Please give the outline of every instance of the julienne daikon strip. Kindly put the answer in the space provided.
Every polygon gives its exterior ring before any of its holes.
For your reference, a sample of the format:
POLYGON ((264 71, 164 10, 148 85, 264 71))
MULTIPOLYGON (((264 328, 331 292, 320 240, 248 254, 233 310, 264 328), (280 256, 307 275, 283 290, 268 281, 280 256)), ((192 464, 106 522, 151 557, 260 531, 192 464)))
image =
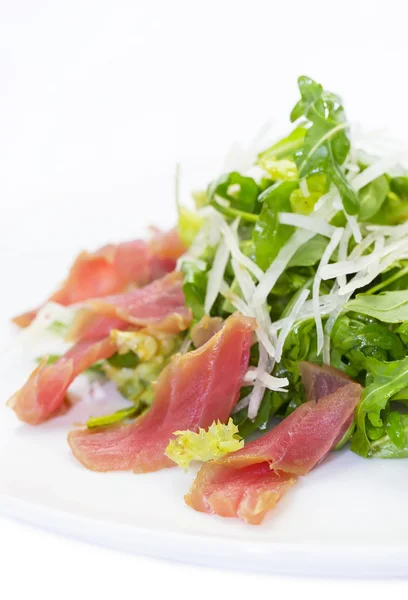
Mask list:
POLYGON ((255 316, 252 310, 248 306, 244 300, 231 291, 229 287, 225 281, 223 281, 220 287, 220 292, 223 297, 227 300, 240 312, 245 316, 254 318, 255 316))
POLYGON ((331 237, 335 231, 337 229, 322 219, 317 217, 291 213, 285 213, 283 212, 278 214, 279 222, 284 225, 288 225, 314 232, 316 234, 320 234, 327 237, 331 237))
POLYGON ((250 302, 255 290, 255 286, 251 277, 244 267, 235 259, 232 259, 232 267, 239 286, 247 304, 257 320, 258 326, 256 332, 257 337, 265 347, 272 358, 275 356, 275 350, 268 334, 271 323, 269 313, 266 306, 252 307, 250 306, 250 302))
MULTIPOLYGON (((319 297, 319 310, 322 317, 328 315, 335 308, 336 304, 336 299, 328 295, 324 295, 319 297)), ((313 302, 314 301, 310 300, 305 302, 303 307, 294 324, 296 324, 309 319, 314 316, 313 302)), ((272 326, 276 331, 280 331, 284 327, 288 321, 288 316, 273 322, 272 326)))
MULTIPOLYGON (((277 256, 258 283, 251 303, 254 307, 262 304, 266 301, 267 297, 286 268, 288 264, 298 249, 309 241, 315 236, 315 232, 298 229, 293 234, 279 252, 277 256)), ((324 219, 329 222, 336 212, 334 205, 339 196, 337 190, 331 190, 319 199, 315 206, 314 212, 309 217, 324 219)))
POLYGON ((224 239, 222 240, 217 249, 212 267, 209 273, 204 308, 205 313, 208 315, 219 293, 219 291, 230 256, 230 251, 224 239))
MULTIPOLYGON (((224 237, 221 241, 216 252, 212 267, 209 273, 204 307, 205 313, 209 314, 212 307, 219 293, 221 285, 224 279, 224 275, 230 256, 230 250, 224 237)), ((236 219, 230 229, 235 233, 239 225, 239 219, 236 219)))
POLYGON ((221 230, 232 256, 241 264, 244 266, 259 280, 264 276, 264 272, 254 262, 242 253, 232 231, 224 219, 222 219, 221 230))
MULTIPOLYGON (((346 302, 351 298, 352 292, 351 292, 336 302, 336 304, 333 308, 330 313, 324 329, 323 363, 330 365, 330 344, 331 334, 334 326, 337 319, 340 315, 346 302)), ((358 274, 363 276, 363 273, 358 274)))
POLYGON ((266 301, 267 297, 279 278, 298 249, 304 244, 311 240, 316 234, 312 232, 304 230, 297 230, 279 252, 276 258, 260 280, 254 294, 252 301, 252 306, 260 306, 266 301))
POLYGON ((363 171, 354 177, 351 183, 354 190, 358 191, 382 175, 384 175, 390 169, 396 165, 402 157, 406 156, 406 153, 399 152, 382 158, 370 165, 363 171))
MULTIPOLYGON (((352 233, 352 229, 349 223, 348 223, 345 229, 339 245, 338 256, 339 262, 343 262, 346 261, 348 253, 348 248, 350 240, 352 233)), ((337 276, 337 284, 339 287, 347 284, 346 278, 344 274, 337 276)))
POLYGON ((253 385, 257 379, 269 389, 273 391, 287 391, 283 389, 289 384, 288 378, 281 378, 275 377, 271 375, 265 371, 260 371, 259 367, 250 367, 244 377, 243 383, 247 385, 253 385))
MULTIPOLYGON (((258 379, 257 379, 252 390, 249 395, 248 410, 248 418, 253 419, 255 418, 257 414, 264 395, 265 389, 265 385, 258 379)), ((259 353, 258 370, 263 371, 267 368, 268 364, 268 354, 265 348, 262 343, 259 346, 259 353)))
POLYGON ((344 228, 338 228, 333 235, 324 252, 318 267, 314 281, 312 290, 314 306, 314 316, 316 324, 317 336, 317 354, 320 354, 324 345, 324 338, 321 314, 319 310, 319 295, 321 279, 321 272, 328 262, 339 243, 344 232, 344 228))
POLYGON ((374 248, 371 254, 367 255, 353 261, 350 254, 350 260, 346 260, 328 265, 322 270, 321 276, 323 280, 331 279, 343 275, 355 273, 368 268, 373 264, 378 264, 379 261, 396 250, 404 246, 404 240, 400 240, 390 243, 386 246, 384 246, 384 238, 381 236, 376 236, 374 242, 374 248))
POLYGON ((396 244, 397 248, 391 253, 385 256, 385 258, 378 263, 373 265, 371 269, 367 269, 367 274, 362 277, 358 277, 358 274, 344 286, 339 289, 339 295, 344 296, 351 292, 353 292, 360 288, 370 284, 379 274, 389 267, 396 261, 402 258, 408 251, 408 239, 403 239, 396 244))
POLYGON ((360 243, 362 240, 362 236, 361 231, 356 218, 354 216, 350 215, 344 210, 343 211, 346 217, 347 222, 350 227, 353 236, 356 242, 356 243, 360 243))
POLYGON ((259 341, 266 349, 270 357, 273 357, 275 353, 275 349, 273 344, 271 341, 271 335, 268 335, 256 318, 254 313, 243 300, 231 291, 225 281, 223 281, 220 290, 221 295, 227 300, 240 312, 245 316, 255 318, 257 322, 256 334, 259 341))
POLYGON ((275 351, 275 358, 276 362, 280 362, 282 355, 284 344, 289 333, 297 319, 298 316, 311 291, 306 289, 301 291, 290 313, 286 319, 286 323, 283 325, 279 335, 275 351))

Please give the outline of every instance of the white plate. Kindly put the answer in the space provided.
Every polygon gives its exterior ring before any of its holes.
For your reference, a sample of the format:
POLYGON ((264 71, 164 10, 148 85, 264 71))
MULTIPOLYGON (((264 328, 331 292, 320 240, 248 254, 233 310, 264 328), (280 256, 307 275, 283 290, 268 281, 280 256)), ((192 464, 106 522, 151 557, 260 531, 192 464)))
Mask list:
MULTIPOLYGON (((124 473, 101 474, 89 472, 75 461, 66 442, 66 436, 73 422, 80 420, 91 410, 89 402, 84 402, 62 417, 36 428, 19 423, 12 412, 4 406, 6 399, 23 380, 26 367, 22 355, 14 351, 1 356, 0 401, 0 508, 4 513, 57 532, 116 548, 153 556, 224 567, 302 575, 391 576, 408 574, 408 522, 406 515, 408 492, 408 461, 367 461, 347 451, 331 455, 326 462, 296 484, 262 526, 252 527, 241 522, 197 513, 184 504, 183 498, 194 476, 174 469, 143 475, 124 473)), ((42 287, 47 288, 69 258, 61 252, 56 254, 8 254, 6 265, 6 280, 11 282, 15 273, 32 273, 40 258, 42 267, 36 275, 38 286, 35 294, 27 293, 27 279, 14 278, 12 294, 4 297, 2 315, 8 315, 38 299, 42 287)), ((11 334, 11 329, 4 320, 0 334, 4 343, 11 334)))

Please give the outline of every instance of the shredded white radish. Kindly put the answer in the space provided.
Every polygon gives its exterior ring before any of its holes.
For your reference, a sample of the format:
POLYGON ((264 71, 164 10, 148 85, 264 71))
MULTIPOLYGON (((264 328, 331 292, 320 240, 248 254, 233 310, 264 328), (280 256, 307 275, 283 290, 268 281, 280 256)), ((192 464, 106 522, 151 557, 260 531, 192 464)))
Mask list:
POLYGON ((283 325, 279 335, 275 351, 275 361, 280 362, 285 341, 297 318, 302 308, 310 293, 310 290, 304 289, 306 290, 302 290, 286 320, 286 323, 283 325))
POLYGON ((233 292, 229 288, 225 281, 223 281, 220 288, 220 292, 223 297, 227 300, 240 312, 245 316, 251 317, 255 316, 253 312, 244 301, 233 292))
POLYGON ((220 195, 215 194, 214 198, 217 203, 218 204, 222 207, 227 208, 230 206, 230 201, 219 196, 220 195))
MULTIPOLYGON (((343 262, 346 261, 348 254, 348 247, 350 239, 352 234, 352 230, 350 224, 348 223, 345 229, 339 245, 338 258, 339 262, 343 262)), ((337 276, 337 283, 339 287, 346 284, 346 278, 344 274, 337 276)))
POLYGON ((209 314, 212 307, 219 293, 224 276, 225 270, 227 266, 230 255, 229 248, 225 242, 225 240, 221 240, 216 252, 212 267, 209 273, 204 307, 205 313, 209 314))
POLYGON ((242 253, 234 236, 233 233, 227 223, 223 219, 221 226, 221 231, 224 236, 225 241, 230 251, 232 256, 241 264, 247 268, 258 280, 264 276, 264 272, 258 267, 258 265, 242 253))
POLYGON ((257 371, 256 367, 249 367, 247 372, 245 374, 243 379, 243 383, 246 384, 253 384, 255 381, 257 377, 257 371))
POLYGON ((360 228, 356 218, 352 215, 349 215, 344 209, 344 213, 346 217, 348 224, 350 227, 354 238, 356 242, 356 243, 360 243, 362 240, 362 236, 360 228))
POLYGON ((280 378, 273 376, 266 372, 267 371, 261 372, 258 368, 257 373, 257 379, 262 383, 269 389, 273 391, 287 391, 283 389, 289 385, 289 382, 287 378, 280 378))
POLYGON ((185 254, 178 259, 177 266, 177 270, 181 270, 182 266, 186 263, 190 263, 197 267, 199 270, 204 271, 206 270, 207 264, 204 260, 194 258, 194 257, 190 256, 187 254, 185 254))
POLYGON ((338 297, 338 300, 335 306, 332 310, 326 323, 324 331, 323 361, 325 364, 330 365, 330 339, 333 328, 337 319, 341 313, 346 302, 348 301, 352 294, 352 291, 349 294, 343 297, 338 297))
POLYGON ((251 307, 251 302, 255 289, 255 285, 251 277, 244 267, 234 259, 232 259, 232 267, 238 283, 243 294, 246 302, 257 319, 257 327, 256 334, 258 338, 263 344, 271 357, 274 357, 275 353, 274 347, 268 335, 268 333, 271 323, 269 313, 267 307, 264 305, 257 307, 251 307))
POLYGON ((256 367, 250 367, 244 377, 243 382, 248 385, 253 385, 257 379, 269 389, 273 391, 288 391, 283 389, 288 386, 289 382, 287 378, 279 378, 271 375, 265 371, 261 371, 256 367))
POLYGON ((354 178, 352 182, 352 186, 355 191, 358 191, 382 175, 383 175, 392 167, 399 162, 404 153, 400 152, 381 158, 372 164, 354 178))
POLYGON ((331 256, 339 244, 344 231, 343 228, 338 228, 333 235, 324 252, 318 267, 313 284, 313 293, 314 315, 317 333, 317 354, 320 354, 324 345, 324 339, 321 315, 319 308, 319 295, 321 279, 321 272, 331 258, 331 256))
POLYGON ((299 248, 310 240, 316 233, 303 230, 297 230, 291 237, 286 244, 282 247, 277 256, 263 276, 259 279, 259 283, 255 291, 252 301, 253 306, 260 306, 265 302, 268 295, 287 266, 289 262, 299 248))
POLYGON ((250 398, 250 394, 246 396, 238 401, 233 410, 232 413, 235 414, 241 410, 245 408, 249 405, 250 398))
POLYGON ((332 236, 336 228, 320 218, 292 213, 285 213, 283 212, 278 214, 279 221, 281 224, 294 226, 328 237, 332 236))
MULTIPOLYGON (((321 316, 326 316, 332 312, 336 305, 336 299, 330 295, 324 295, 319 297, 319 309, 321 316)), ((297 319, 296 318, 296 323, 298 323, 309 319, 314 316, 313 302, 314 301, 310 300, 305 302, 297 319)), ((279 331, 285 326, 288 321, 288 317, 285 317, 274 322, 272 326, 275 330, 279 331)))
MULTIPOLYGON (((350 260, 334 263, 325 267, 322 271, 321 275, 324 280, 335 278, 339 276, 359 272, 368 268, 373 264, 378 264, 380 260, 384 258, 396 250, 405 246, 405 239, 400 239, 385 246, 383 236, 380 235, 375 237, 374 248, 370 254, 354 260, 352 260, 352 254, 350 254, 350 260)), ((359 252, 362 251, 360 247, 359 252)))
MULTIPOLYGON (((252 305, 257 306, 262 305, 279 278, 298 249, 304 244, 314 237, 315 233, 305 230, 297 230, 280 250, 277 256, 263 276, 260 279, 252 300, 252 305)), ((311 216, 330 221, 336 212, 336 210, 333 205, 339 197, 337 190, 333 189, 319 199, 315 206, 314 211, 311 216)))
POLYGON ((402 239, 392 245, 394 251, 386 254, 384 258, 379 263, 378 261, 368 267, 366 275, 360 278, 359 273, 349 282, 344 286, 339 289, 339 295, 344 296, 351 292, 352 292, 371 283, 377 276, 397 260, 402 258, 402 253, 408 251, 408 239, 402 239))
MULTIPOLYGON (((248 413, 248 417, 253 420, 257 414, 265 392, 265 387, 263 383, 257 378, 252 391, 249 396, 248 413)), ((268 354, 263 344, 259 344, 259 353, 258 370, 263 371, 267 368, 268 362, 268 354)))

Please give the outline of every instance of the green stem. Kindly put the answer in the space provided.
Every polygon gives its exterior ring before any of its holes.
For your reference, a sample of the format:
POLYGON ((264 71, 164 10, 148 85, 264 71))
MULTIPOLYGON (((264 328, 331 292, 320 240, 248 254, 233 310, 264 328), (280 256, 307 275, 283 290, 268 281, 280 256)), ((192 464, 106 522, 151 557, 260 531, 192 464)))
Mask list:
POLYGON ((222 206, 216 202, 211 202, 212 206, 218 211, 226 216, 233 217, 231 218, 239 217, 244 220, 255 223, 258 221, 259 217, 258 215, 252 213, 248 213, 231 207, 226 207, 222 206))
POLYGON ((406 266, 406 267, 384 281, 378 284, 366 292, 367 296, 375 293, 397 280, 401 277, 407 274, 408 274, 408 266, 406 266))

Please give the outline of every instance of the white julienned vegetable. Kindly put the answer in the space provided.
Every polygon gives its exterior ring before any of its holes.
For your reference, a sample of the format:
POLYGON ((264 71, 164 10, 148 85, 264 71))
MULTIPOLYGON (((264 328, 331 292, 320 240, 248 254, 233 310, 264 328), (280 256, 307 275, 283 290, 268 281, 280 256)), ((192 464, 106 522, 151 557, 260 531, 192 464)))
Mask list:
POLYGON ((293 307, 284 324, 281 329, 278 339, 275 352, 275 358, 276 362, 279 362, 281 358, 284 344, 289 333, 297 319, 301 310, 305 303, 311 291, 306 289, 302 290, 293 307))
POLYGON ((339 243, 344 232, 343 228, 338 228, 333 235, 323 254, 317 270, 313 285, 313 296, 314 316, 316 324, 317 336, 317 354, 320 354, 324 345, 324 339, 321 315, 319 308, 319 295, 321 280, 321 271, 326 266, 339 243))
POLYGON ((320 218, 316 217, 292 213, 279 213, 278 216, 280 224, 295 226, 327 237, 331 237, 335 231, 336 228, 320 218))
MULTIPOLYGON (((288 380, 270 375, 275 363, 281 360, 286 339, 295 324, 313 317, 316 324, 318 354, 323 353, 323 362, 330 363, 330 337, 335 323, 345 304, 356 290, 369 284, 382 272, 390 267, 395 261, 408 255, 408 223, 396 226, 367 225, 359 223, 356 217, 347 214, 337 189, 332 186, 329 192, 319 199, 310 215, 282 212, 277 215, 281 224, 294 227, 294 232, 265 272, 252 260, 241 251, 237 234, 239 221, 230 226, 225 218, 213 207, 207 207, 198 211, 207 218, 205 235, 198 236, 187 256, 180 260, 193 260, 198 268, 205 269, 205 261, 200 260, 200 251, 207 246, 217 246, 214 261, 209 274, 205 302, 205 312, 209 313, 219 293, 229 300, 233 306, 243 314, 257 320, 256 334, 260 353, 258 365, 249 369, 243 382, 253 386, 251 393, 237 404, 235 411, 247 406, 249 419, 256 417, 266 388, 283 392, 288 380), (329 241, 320 261, 312 285, 312 299, 308 300, 309 290, 305 289, 300 292, 288 316, 272 324, 267 299, 271 291, 297 251, 317 234, 327 237, 329 241), (241 292, 237 294, 231 290, 224 280, 226 268, 230 259, 235 278, 241 292), (338 211, 343 211, 347 222, 345 228, 332 226, 330 221, 338 211), (335 280, 329 294, 320 295, 321 280, 335 280), (348 254, 351 237, 356 243, 354 249, 348 254), (337 260, 333 261, 333 254, 338 247, 337 260), (324 329, 322 321, 323 316, 328 316, 324 329)), ((363 171, 359 165, 360 153, 350 154, 347 160, 348 180, 356 192, 390 170, 404 153, 399 152, 374 161, 363 171)), ((299 184, 304 196, 311 195, 305 178, 299 184)), ((223 207, 227 207, 230 202, 218 197, 214 200, 223 207)))

